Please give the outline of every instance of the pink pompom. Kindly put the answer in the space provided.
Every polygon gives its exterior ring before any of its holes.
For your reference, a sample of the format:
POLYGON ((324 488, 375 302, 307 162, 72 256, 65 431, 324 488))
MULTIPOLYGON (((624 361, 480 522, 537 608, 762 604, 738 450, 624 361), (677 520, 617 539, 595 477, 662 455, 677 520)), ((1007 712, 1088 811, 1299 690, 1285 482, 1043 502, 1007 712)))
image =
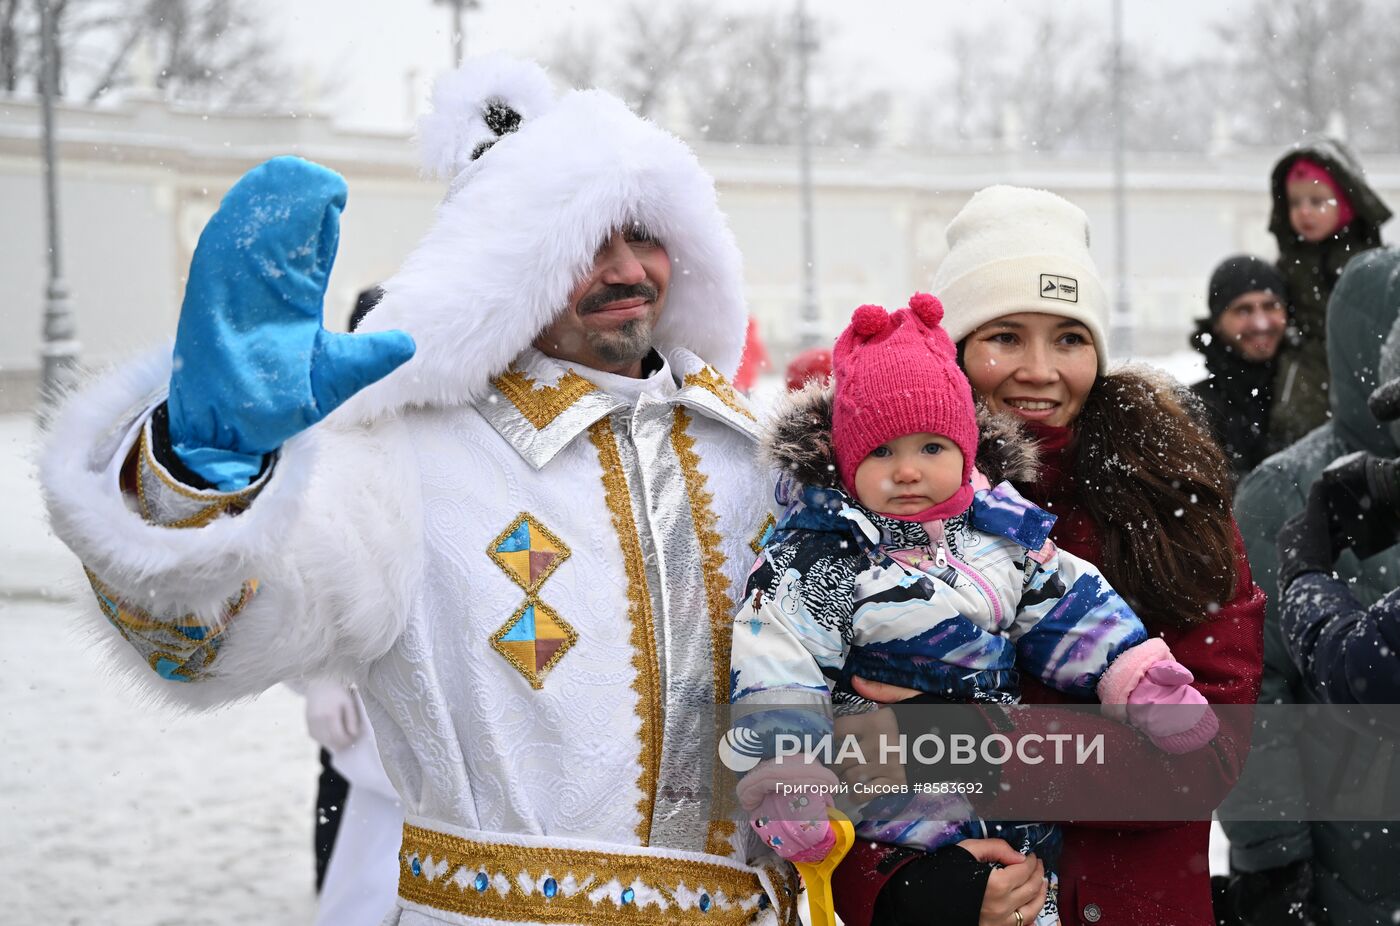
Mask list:
POLYGON ((916 293, 909 299, 909 308, 924 324, 931 327, 940 324, 944 316, 944 311, 941 301, 934 296, 926 293, 916 293))
POLYGON ((890 316, 882 306, 866 304, 858 307, 853 314, 851 324, 856 334, 864 338, 870 338, 883 333, 890 325, 890 316))

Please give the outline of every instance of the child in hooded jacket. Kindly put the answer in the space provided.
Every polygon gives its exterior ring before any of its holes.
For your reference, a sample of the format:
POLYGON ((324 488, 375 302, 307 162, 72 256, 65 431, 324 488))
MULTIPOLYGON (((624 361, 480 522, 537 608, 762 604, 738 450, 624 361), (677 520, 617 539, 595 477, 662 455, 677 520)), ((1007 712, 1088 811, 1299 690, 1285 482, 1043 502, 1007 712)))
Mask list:
POLYGON ((1331 292, 1346 265, 1354 255, 1381 246, 1380 228, 1391 216, 1391 211, 1367 182, 1357 157, 1338 140, 1328 138, 1294 147, 1277 162, 1271 176, 1272 211, 1269 228, 1279 247, 1278 268, 1285 280, 1290 311, 1289 335, 1280 352, 1268 427, 1270 453, 1285 448, 1327 420, 1329 408, 1326 315, 1331 292))
MULTIPOLYGON (((1161 638, 1149 638, 1141 622, 1092 564, 1057 549, 1047 538, 1055 517, 1022 498, 1008 481, 993 487, 973 469, 980 435, 971 390, 942 327, 942 305, 931 295, 919 294, 893 315, 876 306, 861 306, 836 344, 829 428, 819 405, 796 410, 802 420, 775 425, 778 441, 809 443, 808 456, 829 453, 834 465, 787 473, 779 484, 778 499, 786 508, 750 574, 733 633, 731 702, 751 712, 747 722, 771 743, 776 732, 818 737, 830 731, 826 715, 834 689, 848 689, 851 676, 912 688, 955 702, 1016 702, 1019 670, 1029 672, 1061 691, 1115 705, 1162 749, 1175 753, 1192 751, 1213 739, 1219 723, 1161 638), (1163 704, 1185 705, 1181 711, 1142 711, 1138 707, 1163 704)), ((738 793, 756 832, 781 855, 796 862, 824 858, 835 838, 823 815, 837 779, 823 766, 768 759, 740 780, 738 793), (779 784, 816 784, 823 801, 786 796, 779 784)), ((945 818, 970 807, 959 801, 914 798, 889 819, 863 819, 857 837, 931 851, 969 838, 999 836, 1054 863, 1059 831, 1050 825, 945 818)), ((1035 923, 1059 922, 1052 891, 1035 923)), ((770 437, 769 456, 785 456, 770 437)))

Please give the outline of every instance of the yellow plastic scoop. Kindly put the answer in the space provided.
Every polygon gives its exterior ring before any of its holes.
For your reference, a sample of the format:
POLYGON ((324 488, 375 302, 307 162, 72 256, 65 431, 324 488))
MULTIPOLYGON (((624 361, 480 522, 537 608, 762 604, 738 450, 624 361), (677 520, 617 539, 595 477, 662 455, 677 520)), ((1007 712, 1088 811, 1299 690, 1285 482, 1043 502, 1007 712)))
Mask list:
POLYGON ((836 926, 837 922, 833 900, 831 877, 837 866, 854 844, 854 828, 848 817, 836 808, 828 808, 828 815, 835 838, 835 843, 826 857, 817 862, 799 862, 795 864, 806 887, 809 907, 809 921, 812 926, 836 926))

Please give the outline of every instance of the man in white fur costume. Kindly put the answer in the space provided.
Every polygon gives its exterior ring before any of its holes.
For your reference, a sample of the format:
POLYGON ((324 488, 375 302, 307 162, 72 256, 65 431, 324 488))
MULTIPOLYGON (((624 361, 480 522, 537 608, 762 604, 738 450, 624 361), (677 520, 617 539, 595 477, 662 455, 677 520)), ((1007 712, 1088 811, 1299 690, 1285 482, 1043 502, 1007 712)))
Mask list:
POLYGON ((736 369, 746 331, 739 256, 707 176, 684 145, 597 90, 556 97, 536 66, 497 58, 474 61, 441 82, 422 132, 427 164, 452 182, 434 223, 356 335, 330 335, 320 325, 320 303, 335 246, 344 184, 331 172, 297 159, 277 159, 251 171, 225 198, 194 256, 175 347, 117 370, 74 398, 57 423, 41 469, 54 529, 85 564, 105 631, 134 672, 172 701, 200 707, 254 694, 283 679, 332 674, 358 683, 406 817, 397 923, 795 923, 792 872, 767 856, 754 861, 747 832, 715 809, 714 705, 729 700, 729 631, 736 595, 769 519, 769 480, 756 463, 754 417, 724 379, 736 369))

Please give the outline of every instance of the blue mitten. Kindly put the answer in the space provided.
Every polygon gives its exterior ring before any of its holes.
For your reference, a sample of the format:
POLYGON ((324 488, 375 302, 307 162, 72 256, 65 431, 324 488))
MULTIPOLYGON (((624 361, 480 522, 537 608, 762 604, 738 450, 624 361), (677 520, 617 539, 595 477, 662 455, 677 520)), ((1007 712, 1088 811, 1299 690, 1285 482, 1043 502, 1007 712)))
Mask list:
POLYGON ((277 157, 249 171, 228 192, 201 235, 191 265, 177 332, 168 405, 171 446, 181 463, 222 491, 237 491, 258 474, 265 455, 277 450, 287 439, 319 422, 356 392, 390 373, 413 356, 415 346, 407 333, 396 331, 354 335, 329 333, 322 325, 322 303, 338 243, 339 217, 346 200, 345 180, 329 169, 295 157, 277 157))

